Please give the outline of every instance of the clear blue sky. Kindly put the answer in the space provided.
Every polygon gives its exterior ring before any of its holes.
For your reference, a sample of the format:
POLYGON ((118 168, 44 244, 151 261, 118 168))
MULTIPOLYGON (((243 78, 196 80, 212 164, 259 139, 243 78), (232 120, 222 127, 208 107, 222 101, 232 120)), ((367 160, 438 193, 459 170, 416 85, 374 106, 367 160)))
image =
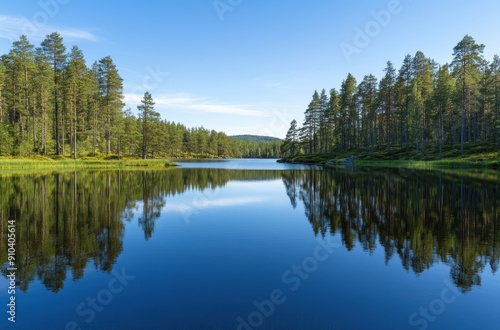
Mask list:
POLYGON ((467 33, 486 46, 485 57, 489 60, 500 51, 500 18, 500 4, 498 0, 471 1, 389 0, 327 0, 290 1, 256 0, 158 0, 126 1, 66 0, 10 1, 4 3, 0 12, 0 53, 7 53, 13 42, 24 32, 37 47, 47 33, 58 31, 63 37, 68 49, 77 44, 83 51, 89 64, 107 55, 113 58, 124 78, 126 103, 135 113, 137 104, 146 90, 150 91, 163 118, 193 127, 202 126, 231 134, 256 134, 283 137, 292 119, 300 121, 315 89, 337 88, 350 71, 359 81, 369 72, 380 77, 387 61, 391 60, 398 69, 404 56, 420 50, 440 63, 451 62, 453 48, 467 33), (372 13, 384 10, 391 15, 380 15, 378 24, 372 13), (344 54, 347 45, 358 48, 350 55, 344 54), (359 30, 369 31, 369 37, 359 37, 359 30))

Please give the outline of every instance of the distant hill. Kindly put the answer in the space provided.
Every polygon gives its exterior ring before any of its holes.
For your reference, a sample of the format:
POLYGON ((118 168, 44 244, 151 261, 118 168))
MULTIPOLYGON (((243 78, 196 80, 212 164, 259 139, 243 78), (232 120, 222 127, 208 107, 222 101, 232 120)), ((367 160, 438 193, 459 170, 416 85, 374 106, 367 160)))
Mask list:
POLYGON ((237 140, 247 141, 256 142, 269 142, 278 141, 282 139, 267 136, 247 135, 236 135, 234 136, 229 136, 230 139, 237 140))

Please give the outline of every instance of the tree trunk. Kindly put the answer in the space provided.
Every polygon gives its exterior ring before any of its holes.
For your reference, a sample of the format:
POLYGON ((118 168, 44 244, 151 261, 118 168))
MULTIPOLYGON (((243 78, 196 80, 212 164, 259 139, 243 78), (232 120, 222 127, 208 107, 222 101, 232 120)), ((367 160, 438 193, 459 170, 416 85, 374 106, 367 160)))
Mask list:
POLYGON ((54 106, 55 120, 55 130, 56 150, 56 155, 60 155, 59 134, 59 116, 58 105, 57 76, 57 64, 58 63, 54 62, 54 98, 55 102, 54 106))
POLYGON ((93 151, 94 157, 96 154, 97 134, 97 110, 96 108, 97 104, 97 100, 95 100, 96 104, 93 105, 93 151))
POLYGON ((74 115, 73 130, 74 128, 73 137, 73 150, 74 158, 76 161, 77 157, 77 103, 75 99, 74 106, 74 115))
POLYGON ((45 156, 47 154, 46 145, 46 105, 44 95, 43 97, 44 93, 43 86, 41 91, 42 93, 42 138, 42 154, 45 156))
POLYGON ((388 151, 389 153, 391 149, 391 145, 390 126, 390 118, 392 103, 392 93, 393 92, 389 91, 389 101, 388 99, 389 105, 387 109, 387 116, 386 120, 387 120, 386 125, 387 143, 388 151))
POLYGON ((62 144, 62 154, 64 157, 65 153, 65 111, 63 111, 61 115, 61 120, 62 138, 61 140, 62 144))
POLYGON ((2 88, 0 88, 0 122, 3 122, 3 110, 2 95, 2 88))
POLYGON ((443 120, 442 107, 440 108, 439 119, 439 158, 442 159, 442 155, 443 139, 443 120))
POLYGON ((466 83, 465 80, 466 74, 465 67, 464 65, 463 77, 462 92, 462 114, 461 135, 461 152, 462 156, 464 153, 464 149, 465 129, 466 122, 467 104, 466 83))

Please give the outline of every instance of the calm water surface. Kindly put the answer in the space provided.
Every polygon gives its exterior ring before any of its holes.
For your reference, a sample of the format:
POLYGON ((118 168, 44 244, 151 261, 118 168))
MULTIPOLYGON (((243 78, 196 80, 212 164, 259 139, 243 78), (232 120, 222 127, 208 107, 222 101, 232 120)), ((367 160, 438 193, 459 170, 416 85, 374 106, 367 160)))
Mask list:
POLYGON ((499 329, 500 185, 497 176, 474 176, 398 170, 331 170, 278 164, 273 160, 232 160, 216 162, 183 162, 180 168, 158 171, 92 171, 0 176, 0 218, 2 226, 0 258, 4 263, 0 283, 0 297, 3 307, 7 302, 7 221, 15 218, 17 226, 17 266, 16 325, 10 325, 5 306, 0 328, 27 329, 499 329))

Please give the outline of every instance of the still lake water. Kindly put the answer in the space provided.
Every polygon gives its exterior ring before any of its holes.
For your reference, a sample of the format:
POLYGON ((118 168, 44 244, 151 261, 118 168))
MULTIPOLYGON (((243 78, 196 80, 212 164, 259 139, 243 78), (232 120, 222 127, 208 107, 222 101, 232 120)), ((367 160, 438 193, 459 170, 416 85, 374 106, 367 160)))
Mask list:
POLYGON ((89 171, 0 176, 0 218, 2 226, 0 258, 4 264, 0 281, 0 298, 4 307, 0 329, 443 329, 500 329, 500 276, 498 272, 500 256, 500 183, 497 176, 463 176, 452 174, 398 170, 365 170, 317 169, 276 163, 272 160, 234 160, 215 162, 183 162, 180 168, 157 171, 89 171), (17 267, 16 326, 7 321, 7 243, 7 222, 15 218, 17 229, 17 267))

